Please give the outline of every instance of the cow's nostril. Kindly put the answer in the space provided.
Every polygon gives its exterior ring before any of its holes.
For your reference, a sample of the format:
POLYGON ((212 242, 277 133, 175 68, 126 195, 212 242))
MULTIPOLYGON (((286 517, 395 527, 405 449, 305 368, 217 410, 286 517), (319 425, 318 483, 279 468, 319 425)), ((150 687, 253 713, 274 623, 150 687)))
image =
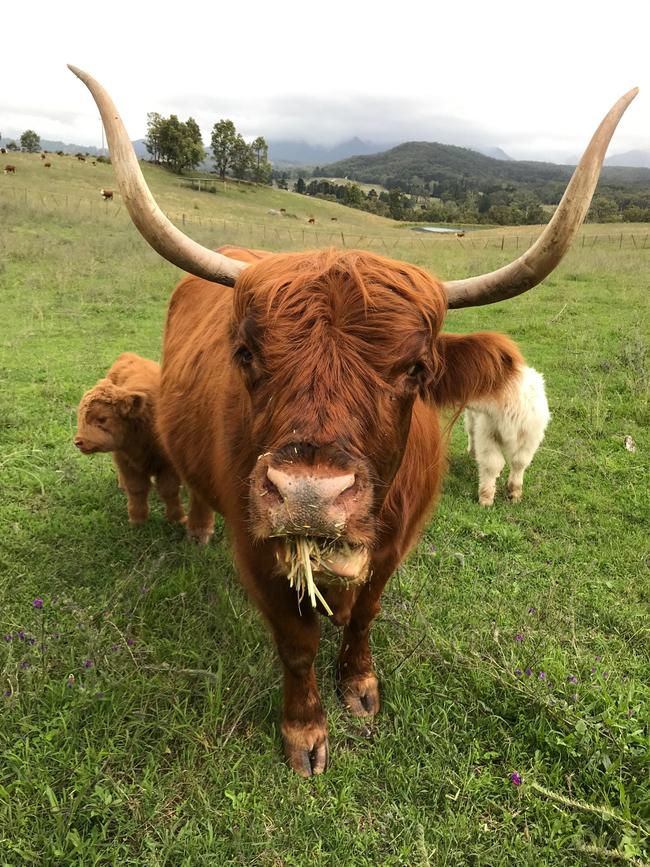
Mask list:
POLYGON ((284 502, 284 498, 280 491, 274 482, 269 478, 267 473, 267 477, 262 480, 262 496, 270 496, 280 502, 284 502))

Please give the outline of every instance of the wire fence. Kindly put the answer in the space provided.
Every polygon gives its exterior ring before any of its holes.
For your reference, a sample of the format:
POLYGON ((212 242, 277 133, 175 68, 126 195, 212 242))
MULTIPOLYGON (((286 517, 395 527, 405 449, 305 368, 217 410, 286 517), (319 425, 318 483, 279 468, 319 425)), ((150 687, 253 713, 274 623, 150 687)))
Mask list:
MULTIPOLYGON (((494 249, 524 251, 534 243, 541 231, 541 227, 531 227, 520 232, 499 232, 495 230, 470 230, 441 233, 411 230, 407 227, 397 232, 376 234, 334 229, 327 225, 327 219, 301 225, 301 220, 276 213, 264 222, 249 221, 216 217, 189 211, 174 212, 166 210, 168 218, 178 226, 196 226, 214 229, 217 238, 220 230, 249 236, 250 241, 325 245, 329 244, 355 248, 379 247, 389 254, 399 247, 403 248, 431 250, 433 245, 452 244, 472 249, 494 249)), ((100 194, 96 197, 85 196, 72 192, 52 192, 12 185, 0 188, 0 201, 6 200, 47 211, 63 210, 69 213, 107 220, 128 219, 128 212, 119 197, 104 201, 100 194)), ((591 228, 583 229, 573 246, 586 248, 601 247, 624 249, 650 249, 650 233, 641 231, 599 232, 591 228)))

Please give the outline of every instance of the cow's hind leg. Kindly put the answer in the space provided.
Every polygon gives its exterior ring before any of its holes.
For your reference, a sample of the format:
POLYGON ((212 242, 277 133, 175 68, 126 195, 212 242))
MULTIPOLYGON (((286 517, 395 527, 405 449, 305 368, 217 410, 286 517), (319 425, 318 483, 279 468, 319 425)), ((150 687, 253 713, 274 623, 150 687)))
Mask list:
POLYGON ((532 461, 536 451, 538 443, 528 443, 516 451, 509 457, 510 471, 507 486, 507 492, 509 499, 513 502, 520 502, 523 492, 523 479, 524 473, 532 461))
POLYGON ((156 486, 159 494, 165 505, 165 509, 166 519, 171 522, 177 522, 184 523, 186 519, 180 497, 180 479, 171 467, 163 470, 156 477, 156 486))
POLYGON ((480 506, 492 506, 496 491, 496 482, 505 464, 498 432, 482 419, 479 419, 481 423, 477 424, 475 432, 475 456, 479 471, 479 486, 478 497, 480 506))
POLYGON ((195 491, 191 490, 190 495, 189 513, 187 521, 187 534, 188 538, 202 544, 207 544, 214 532, 214 511, 195 491))

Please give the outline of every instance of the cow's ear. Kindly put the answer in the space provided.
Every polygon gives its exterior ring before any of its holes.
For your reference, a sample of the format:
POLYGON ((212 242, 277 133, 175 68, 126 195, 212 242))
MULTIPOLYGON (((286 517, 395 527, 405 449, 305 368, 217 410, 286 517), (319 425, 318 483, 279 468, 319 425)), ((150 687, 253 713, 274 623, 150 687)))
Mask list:
POLYGON ((134 418, 142 415, 147 401, 147 397, 145 393, 135 391, 126 393, 119 399, 119 412, 124 417, 130 417, 134 418))
POLYGON ((504 335, 492 332, 479 332, 465 335, 438 334, 435 346, 440 362, 440 374, 430 387, 430 398, 439 406, 462 407, 473 400, 497 394, 515 375, 525 362, 516 344, 504 335))

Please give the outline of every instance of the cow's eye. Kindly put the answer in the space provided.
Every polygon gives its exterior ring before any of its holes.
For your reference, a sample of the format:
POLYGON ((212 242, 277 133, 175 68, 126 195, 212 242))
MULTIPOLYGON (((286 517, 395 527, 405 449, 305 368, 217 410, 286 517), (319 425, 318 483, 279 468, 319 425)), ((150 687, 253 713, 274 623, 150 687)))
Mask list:
POLYGON ((253 355, 246 345, 241 345, 236 351, 234 356, 236 361, 241 367, 245 368, 250 367, 253 361, 253 355))
POLYGON ((96 420, 97 424, 101 425, 105 425, 107 421, 107 417, 105 416, 100 416, 102 417, 97 417, 96 420))
POLYGON ((407 375, 412 378, 416 378, 426 370, 422 362, 416 362, 407 369, 407 375))

